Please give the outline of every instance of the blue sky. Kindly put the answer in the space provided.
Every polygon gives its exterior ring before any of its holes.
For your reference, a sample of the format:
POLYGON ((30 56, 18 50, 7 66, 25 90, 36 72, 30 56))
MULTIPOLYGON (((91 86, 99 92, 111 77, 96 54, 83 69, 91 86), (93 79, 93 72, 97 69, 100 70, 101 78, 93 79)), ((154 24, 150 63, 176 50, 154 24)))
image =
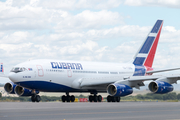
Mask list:
MULTIPOLYGON (((180 1, 176 0, 100 0, 50 0, 52 1, 46 0, 0 0, 0 49, 1 55, 0 62, 4 62, 5 72, 7 75, 12 67, 17 64, 31 59, 50 58, 66 60, 73 60, 107 62, 127 62, 131 61, 138 48, 140 46, 155 23, 157 19, 163 19, 164 23, 153 67, 156 69, 176 67, 180 66, 180 59, 179 55, 180 47, 180 19, 179 15, 180 11, 180 1)), ((7 79, 2 79, 1 82, 4 83, 8 81, 7 79)))
POLYGON ((179 21, 178 23, 178 18, 180 10, 175 8, 160 7, 142 6, 132 6, 122 5, 119 7, 114 9, 120 12, 123 11, 123 14, 131 17, 130 19, 126 19, 126 24, 133 25, 145 26, 149 26, 149 25, 154 23, 155 20, 159 19, 163 19, 164 21, 164 25, 173 26, 178 29, 179 29, 180 25, 179 21))

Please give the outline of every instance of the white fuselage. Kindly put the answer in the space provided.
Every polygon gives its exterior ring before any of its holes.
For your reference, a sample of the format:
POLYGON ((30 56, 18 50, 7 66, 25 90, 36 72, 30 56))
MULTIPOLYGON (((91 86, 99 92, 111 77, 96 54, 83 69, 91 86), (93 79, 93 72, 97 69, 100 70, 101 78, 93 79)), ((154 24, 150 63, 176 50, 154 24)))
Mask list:
POLYGON ((14 72, 10 72, 9 75, 10 80, 16 84, 29 89, 35 89, 40 91, 53 92, 63 92, 67 91, 74 92, 78 91, 87 92, 85 91, 96 89, 97 91, 106 92, 106 87, 108 86, 96 86, 80 87, 79 83, 86 82, 97 81, 101 82, 110 81, 114 82, 116 81, 125 79, 125 77, 128 77, 133 75, 135 71, 135 66, 132 64, 106 63, 90 62, 66 61, 64 60, 53 60, 41 59, 39 60, 35 60, 24 62, 13 67, 16 68, 25 68, 25 70, 16 73, 14 72))

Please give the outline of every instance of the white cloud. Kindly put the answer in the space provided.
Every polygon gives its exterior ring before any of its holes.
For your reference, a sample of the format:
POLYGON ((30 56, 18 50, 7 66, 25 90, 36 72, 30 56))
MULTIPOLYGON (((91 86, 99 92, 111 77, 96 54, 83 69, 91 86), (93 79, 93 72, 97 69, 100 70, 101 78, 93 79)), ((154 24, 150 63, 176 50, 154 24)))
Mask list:
POLYGON ((35 7, 43 7, 47 9, 62 9, 66 10, 83 9, 106 9, 115 8, 119 6, 122 2, 122 0, 57 0, 59 1, 55 0, 50 0, 52 1, 46 0, 24 0, 26 1, 18 0, 7 0, 6 3, 7 5, 11 5, 15 7, 20 7, 18 8, 28 5, 35 7))
POLYGON ((178 31, 174 28, 176 27, 170 26, 166 26, 162 29, 169 32, 173 32, 171 33, 178 31))
MULTIPOLYGON (((31 4, 37 3, 39 1, 32 2, 28 1, 24 2, 12 1, 8 0, 7 2, 0 2, 0 19, 4 21, 0 23, 0 30, 41 30, 43 29, 54 30, 54 28, 57 30, 75 29, 90 28, 97 28, 101 27, 105 25, 111 25, 122 24, 123 22, 123 17, 117 12, 113 12, 105 10, 102 10, 94 12, 87 10, 81 12, 75 15, 74 15, 69 12, 62 9, 51 8, 47 8, 42 5, 32 6, 31 4)), ((43 3, 49 2, 47 3, 51 4, 56 5, 62 5, 51 1, 43 1, 43 3)), ((71 1, 58 1, 71 6, 69 3, 76 4, 71 1)), ((117 1, 107 1, 107 3, 112 3, 117 1)))
POLYGON ((0 32, 0 39, 3 35, 4 36, 5 33, 4 32, 0 32))
POLYGON ((30 48, 32 44, 33 43, 24 43, 20 44, 0 44, 0 49, 1 49, 7 52, 9 54, 6 54, 10 56, 13 55, 15 53, 22 52, 30 48))
POLYGON ((180 8, 180 1, 178 0, 125 0, 124 3, 125 5, 136 6, 158 6, 167 7, 176 8, 180 8))
MULTIPOLYGON (((103 38, 107 38, 105 39, 110 38, 108 39, 113 38, 128 37, 133 37, 137 38, 137 41, 141 40, 138 38, 144 38, 144 40, 146 36, 149 32, 151 28, 152 27, 142 27, 135 25, 122 25, 120 26, 114 27, 107 29, 103 29, 97 30, 99 29, 95 30, 95 29, 87 31, 87 32, 88 33, 84 34, 92 39, 97 40, 103 38)), ((121 40, 120 38, 119 40, 121 40)))
POLYGON ((36 30, 43 29, 49 29, 53 26, 51 23, 55 24, 62 19, 67 16, 68 13, 66 11, 51 9, 47 9, 40 7, 34 7, 30 5, 27 4, 27 5, 20 7, 15 7, 10 5, 6 3, 1 2, 0 5, 0 19, 3 20, 3 23, 0 23, 0 29, 3 30, 27 30, 38 29, 36 30))
MULTIPOLYGON (((12 66, 30 59, 48 58, 57 59, 96 61, 111 62, 129 62, 133 57, 139 47, 146 37, 152 27, 153 26, 147 26, 129 25, 125 24, 125 19, 122 11, 111 10, 111 8, 115 8, 124 3, 123 0, 99 0, 101 1, 93 0, 71 0, 73 1, 65 0, 54 1, 43 0, 30 0, 24 1, 8 0, 5 2, 0 2, 0 43, 1 61, 6 65, 5 71, 9 71, 12 66)), ((160 42, 155 59, 154 67, 161 68, 176 65, 180 59, 178 56, 180 41, 180 30, 179 30, 172 26, 163 26, 160 42), (176 59, 172 59, 172 56, 176 56, 176 59), (177 42, 174 44, 171 42, 177 42)), ((154 0, 147 1, 137 0, 135 4, 134 1, 126 0, 124 4, 141 6, 144 5, 154 5, 158 2, 154 0)), ((160 0, 156 0, 160 3, 156 4, 165 6, 167 4, 173 5, 179 2, 169 3, 166 0, 164 4, 160 0)))
POLYGON ((27 41, 28 38, 29 40, 29 36, 30 38, 32 34, 28 33, 29 32, 18 31, 11 34, 8 34, 3 36, 1 40, 0 38, 0 43, 21 43, 27 41))
POLYGON ((53 0, 50 1, 46 0, 42 0, 38 2, 37 6, 41 6, 46 8, 55 9, 63 9, 67 10, 82 9, 108 9, 118 7, 121 3, 122 0, 57 0, 59 1, 53 0))
POLYGON ((100 11, 96 12, 93 12, 89 10, 86 10, 76 15, 70 15, 66 16, 63 20, 58 22, 57 26, 55 26, 55 29, 59 29, 58 30, 66 28, 80 29, 85 28, 91 29, 95 28, 94 29, 102 27, 104 25, 111 25, 122 24, 123 22, 123 17, 117 12, 113 12, 105 10, 100 11))
POLYGON ((171 26, 166 26, 164 27, 163 28, 163 29, 162 33, 161 38, 163 42, 170 42, 168 43, 172 42, 171 43, 175 42, 177 42, 175 43, 180 42, 180 30, 176 30, 175 27, 171 26))

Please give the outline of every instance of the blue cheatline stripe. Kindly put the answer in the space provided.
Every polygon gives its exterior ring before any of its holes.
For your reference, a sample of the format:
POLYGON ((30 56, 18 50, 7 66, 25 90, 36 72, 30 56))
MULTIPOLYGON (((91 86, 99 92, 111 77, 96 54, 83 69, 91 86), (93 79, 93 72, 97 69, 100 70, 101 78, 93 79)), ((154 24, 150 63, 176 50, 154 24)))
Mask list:
POLYGON ((135 71, 133 75, 134 76, 144 76, 146 72, 146 70, 144 66, 139 66, 135 65, 135 71))
POLYGON ((21 86, 31 89, 35 89, 39 91, 48 92, 67 92, 74 91, 78 91, 78 89, 76 89, 63 85, 51 82, 43 81, 24 81, 22 82, 17 82, 16 84, 20 85, 21 86))
POLYGON ((144 63, 145 57, 136 57, 133 63, 135 65, 142 65, 144 63))
POLYGON ((163 21, 164 20, 157 20, 156 24, 155 25, 151 31, 151 33, 158 33, 158 32, 163 21))
POLYGON ((139 53, 148 53, 154 41, 155 37, 149 37, 149 35, 142 47, 139 53))

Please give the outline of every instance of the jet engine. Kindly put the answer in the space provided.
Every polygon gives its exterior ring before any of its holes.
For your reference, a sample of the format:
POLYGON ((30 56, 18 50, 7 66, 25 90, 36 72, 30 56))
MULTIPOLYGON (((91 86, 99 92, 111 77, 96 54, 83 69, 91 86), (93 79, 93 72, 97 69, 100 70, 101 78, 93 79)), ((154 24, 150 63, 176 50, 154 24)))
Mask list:
MULTIPOLYGON (((20 86, 16 86, 14 91, 15 91, 16 94, 20 96, 32 96, 32 90, 27 89, 20 86)), ((36 91, 36 94, 40 93, 38 92, 40 91, 36 91)))
POLYGON ((5 91, 10 94, 15 94, 14 90, 16 86, 17 85, 12 82, 9 82, 5 84, 4 87, 5 91))
POLYGON ((123 84, 119 84, 115 83, 116 84, 110 84, 107 88, 107 92, 112 96, 126 96, 133 93, 133 89, 132 88, 128 86, 123 84))
POLYGON ((150 83, 149 86, 148 85, 150 91, 154 93, 158 93, 162 94, 167 93, 173 91, 173 86, 170 84, 166 82, 162 81, 154 81, 150 83))

